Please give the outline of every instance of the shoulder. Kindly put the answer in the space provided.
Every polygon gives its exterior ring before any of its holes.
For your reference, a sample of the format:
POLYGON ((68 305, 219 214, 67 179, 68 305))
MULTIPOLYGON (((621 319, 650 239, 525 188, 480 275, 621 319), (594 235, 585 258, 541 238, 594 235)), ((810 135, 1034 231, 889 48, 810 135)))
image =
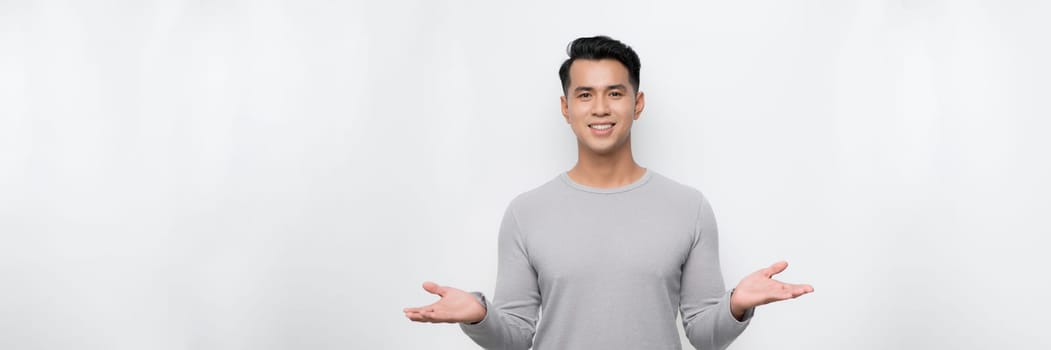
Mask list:
POLYGON ((557 176, 536 187, 518 194, 510 200, 508 207, 508 211, 515 212, 513 211, 529 210, 533 208, 549 206, 552 200, 557 200, 564 192, 564 185, 557 176))
POLYGON ((650 185, 652 190, 658 193, 665 198, 683 205, 694 207, 699 207, 708 206, 708 202, 706 197, 702 191, 695 187, 688 185, 657 172, 653 172, 650 185))

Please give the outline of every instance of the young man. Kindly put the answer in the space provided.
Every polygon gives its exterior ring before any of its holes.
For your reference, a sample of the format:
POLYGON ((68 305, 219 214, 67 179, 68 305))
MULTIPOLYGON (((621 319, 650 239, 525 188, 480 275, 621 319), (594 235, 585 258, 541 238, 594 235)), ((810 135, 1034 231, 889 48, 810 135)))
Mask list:
POLYGON ((713 211, 701 192, 638 165, 632 157, 630 130, 644 109, 645 97, 639 89, 640 61, 634 50, 618 41, 603 36, 575 39, 568 48, 569 57, 558 70, 564 91, 561 101, 562 113, 578 139, 578 162, 572 169, 510 201, 499 231, 497 284, 493 300, 489 303, 483 294, 425 282, 422 288, 442 298, 429 306, 403 309, 411 321, 459 323, 462 330, 478 344, 487 349, 680 349, 675 312, 681 312, 685 332, 691 344, 698 349, 724 349, 748 326, 756 306, 793 298, 814 291, 810 285, 784 283, 771 278, 788 267, 784 260, 746 276, 734 289, 725 290, 719 262, 717 230, 713 211))

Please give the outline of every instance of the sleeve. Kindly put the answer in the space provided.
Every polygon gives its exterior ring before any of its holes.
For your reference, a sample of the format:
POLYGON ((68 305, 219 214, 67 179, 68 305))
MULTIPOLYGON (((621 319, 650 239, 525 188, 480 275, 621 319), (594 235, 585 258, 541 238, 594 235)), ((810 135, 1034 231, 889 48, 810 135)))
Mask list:
POLYGON ((709 203, 702 194, 700 201, 693 244, 683 268, 681 284, 680 309, 686 336, 696 349, 725 349, 744 331, 754 314, 754 308, 747 309, 741 322, 734 318, 730 310, 730 290, 726 290, 721 272, 718 248, 718 234, 714 214, 709 203))
POLYGON ((471 292, 486 306, 487 312, 482 321, 474 324, 461 323, 460 327, 474 342, 486 349, 529 349, 532 344, 538 318, 541 299, 536 273, 528 257, 525 244, 512 208, 510 205, 505 212, 500 228, 498 239, 498 262, 495 294, 491 303, 486 301, 483 294, 479 292, 471 292))

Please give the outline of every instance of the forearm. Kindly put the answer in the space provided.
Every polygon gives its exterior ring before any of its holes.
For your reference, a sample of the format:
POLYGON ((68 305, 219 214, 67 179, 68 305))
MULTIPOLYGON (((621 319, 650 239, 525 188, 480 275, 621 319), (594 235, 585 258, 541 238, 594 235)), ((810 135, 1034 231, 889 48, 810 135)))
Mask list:
POLYGON ((486 349, 520 349, 525 350, 531 348, 535 326, 535 320, 525 318, 500 310, 487 302, 482 294, 477 292, 471 292, 487 309, 484 318, 476 323, 461 323, 460 327, 475 343, 486 349))
POLYGON ((745 309, 739 318, 732 314, 730 299, 730 293, 727 292, 717 299, 708 299, 711 303, 700 308, 695 314, 683 314, 683 324, 686 335, 692 345, 698 349, 725 349, 741 334, 750 322, 753 309, 745 309))

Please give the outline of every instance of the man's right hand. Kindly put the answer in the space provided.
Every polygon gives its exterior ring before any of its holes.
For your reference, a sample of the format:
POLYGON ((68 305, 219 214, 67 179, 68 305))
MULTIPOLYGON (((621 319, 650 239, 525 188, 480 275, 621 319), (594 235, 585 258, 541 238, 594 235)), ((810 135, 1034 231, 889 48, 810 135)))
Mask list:
POLYGON ((486 314, 486 308, 470 293, 451 287, 438 285, 432 282, 424 282, 423 287, 427 292, 440 296, 439 301, 426 306, 403 309, 406 317, 413 321, 419 322, 442 323, 474 323, 482 321, 486 314))

